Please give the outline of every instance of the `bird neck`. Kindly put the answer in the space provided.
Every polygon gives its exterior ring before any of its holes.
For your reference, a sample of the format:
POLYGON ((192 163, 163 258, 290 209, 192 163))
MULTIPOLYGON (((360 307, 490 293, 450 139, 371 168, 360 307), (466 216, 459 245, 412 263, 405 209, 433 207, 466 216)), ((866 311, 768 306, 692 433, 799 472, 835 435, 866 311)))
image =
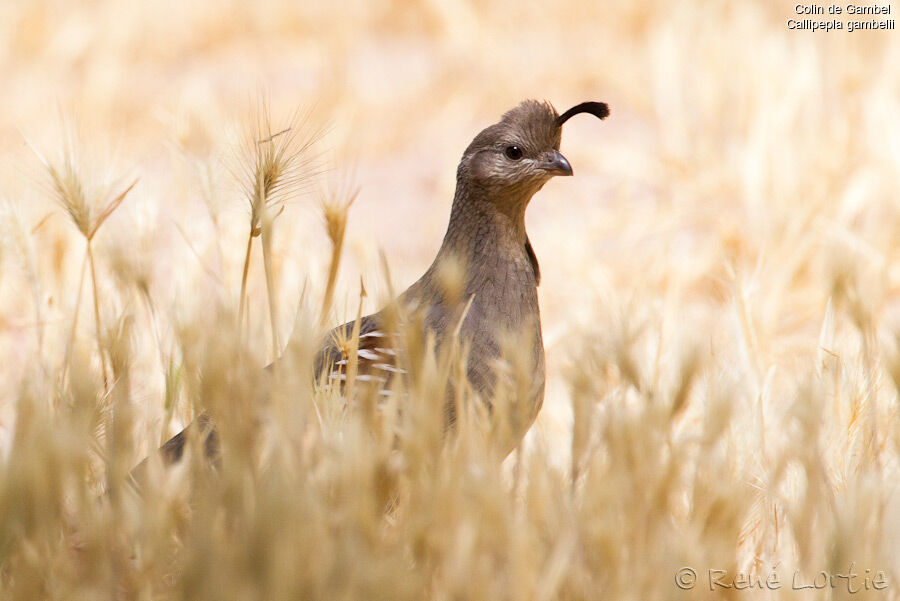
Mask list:
MULTIPOLYGON (((492 315, 502 308, 503 315, 521 315, 523 302, 532 310, 536 305, 536 288, 540 277, 538 265, 527 239, 524 220, 525 209, 533 193, 514 199, 510 196, 502 199, 459 178, 448 227, 441 247, 434 261, 422 277, 403 294, 404 299, 416 306, 424 299, 430 304, 451 305, 473 301, 469 315, 492 315), (442 271, 444 267, 456 264, 465 273, 461 289, 454 292, 444 288, 442 271)), ((441 328, 459 318, 457 313, 447 314, 440 311, 431 311, 429 319, 438 320, 430 327, 441 328)))
POLYGON ((524 217, 526 208, 533 194, 531 190, 505 195, 501 195, 472 184, 465 179, 459 179, 448 225, 438 259, 452 255, 473 265, 481 265, 487 258, 493 262, 507 258, 514 260, 524 255, 527 236, 524 217))

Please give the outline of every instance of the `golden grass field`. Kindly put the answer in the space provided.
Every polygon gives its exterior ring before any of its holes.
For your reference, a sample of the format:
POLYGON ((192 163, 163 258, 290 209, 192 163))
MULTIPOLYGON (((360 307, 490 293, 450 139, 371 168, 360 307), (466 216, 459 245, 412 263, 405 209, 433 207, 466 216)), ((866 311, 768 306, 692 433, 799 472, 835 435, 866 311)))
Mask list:
POLYGON ((510 599, 900 599, 900 415, 900 43, 895 32, 789 32, 794 3, 769 1, 351 2, 343 6, 273 0, 253 2, 34 1, 0 4, 0 582, 0 599, 510 599), (363 282, 362 312, 373 311, 430 265, 447 221, 458 159, 473 136, 522 99, 549 99, 561 111, 585 99, 609 102, 609 119, 576 118, 565 125, 562 148, 576 175, 550 182, 530 205, 526 223, 543 271, 540 298, 549 373, 545 406, 521 448, 504 461, 488 444, 495 432, 474 420, 445 443, 440 434, 441 365, 425 366, 401 424, 374 414, 366 403, 344 414, 337 398, 311 390, 304 373, 324 328, 357 316, 363 282), (263 222, 247 268, 244 334, 235 329, 252 210, 246 195, 247 140, 259 111, 269 111, 274 134, 299 110, 298 143, 320 131, 312 147, 300 155, 278 219, 263 222), (142 496, 126 483, 129 469, 204 408, 221 420, 224 462, 217 474, 204 470, 198 453, 174 470, 154 469, 142 496), (261 401, 261 367, 283 352, 288 366, 261 401), (320 324, 337 239, 347 218, 333 301, 320 324), (359 190, 348 214, 340 207, 359 190))

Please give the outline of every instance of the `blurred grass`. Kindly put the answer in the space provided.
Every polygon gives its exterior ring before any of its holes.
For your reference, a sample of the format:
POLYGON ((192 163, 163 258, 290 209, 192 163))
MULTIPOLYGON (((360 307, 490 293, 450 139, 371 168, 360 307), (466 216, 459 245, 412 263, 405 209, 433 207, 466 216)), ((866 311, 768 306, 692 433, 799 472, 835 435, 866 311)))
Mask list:
MULTIPOLYGON (((449 3, 357 2, 337 8, 270 0, 255 3, 9 2, 0 5, 0 193, 4 197, 0 232, 0 599, 493 598, 675 598, 677 568, 743 570, 766 576, 775 564, 787 589, 795 566, 805 573, 886 570, 891 586, 876 598, 898 597, 898 453, 900 169, 900 44, 891 32, 811 34, 784 28, 794 5, 778 2, 449 3), (447 446, 434 434, 437 373, 425 369, 406 423, 381 422, 365 409, 344 416, 335 401, 310 392, 303 374, 316 341, 331 252, 316 193, 293 195, 272 230, 270 270, 253 254, 247 288, 249 322, 243 343, 234 334, 250 213, 227 169, 259 88, 266 89, 276 121, 307 105, 328 132, 321 143, 340 189, 360 188, 346 224, 345 260, 337 277, 331 323, 356 316, 361 276, 367 312, 387 296, 378 249, 389 259, 392 287, 402 289, 427 267, 444 231, 459 156, 474 134, 524 97, 546 98, 562 109, 587 99, 609 101, 613 116, 602 124, 572 120, 561 145, 577 176, 548 184, 529 208, 528 228, 544 272, 540 292, 548 360, 548 400, 522 451, 501 462, 475 425, 447 446), (22 138, 50 157, 63 147, 68 125, 79 131, 80 178, 95 189, 124 177, 141 179, 94 239, 103 356, 98 356, 93 314, 79 318, 68 378, 62 378, 85 241, 53 204, 42 167, 22 138), (127 469, 203 407, 221 414, 226 467, 214 478, 194 462, 155 478, 152 493, 139 500, 122 482, 127 469), (270 342, 293 332, 284 369, 263 404, 259 368, 273 358, 270 342), (102 361, 108 361, 114 385, 104 386, 102 361), (269 307, 279 306, 275 337, 269 307)), ((699 583, 692 596, 720 597, 699 583)))

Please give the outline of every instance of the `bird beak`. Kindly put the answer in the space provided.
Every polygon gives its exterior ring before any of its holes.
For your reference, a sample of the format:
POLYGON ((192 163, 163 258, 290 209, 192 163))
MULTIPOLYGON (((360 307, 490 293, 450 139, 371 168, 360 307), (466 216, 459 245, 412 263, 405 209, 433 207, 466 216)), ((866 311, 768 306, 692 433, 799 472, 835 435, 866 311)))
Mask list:
POLYGON ((557 151, 554 151, 541 166, 545 171, 551 175, 569 176, 573 175, 573 170, 569 162, 562 154, 557 151))

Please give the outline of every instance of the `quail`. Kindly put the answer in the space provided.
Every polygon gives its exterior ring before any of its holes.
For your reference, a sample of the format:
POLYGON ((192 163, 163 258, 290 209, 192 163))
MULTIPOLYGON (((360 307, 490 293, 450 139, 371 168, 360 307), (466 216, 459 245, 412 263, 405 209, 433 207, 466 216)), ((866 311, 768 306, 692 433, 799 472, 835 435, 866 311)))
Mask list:
MULTIPOLYGON (((437 256, 425 273, 396 299, 396 304, 407 310, 421 313, 423 324, 439 349, 452 332, 467 349, 466 374, 472 389, 483 402, 490 403, 497 381, 497 364, 502 358, 503 336, 513 334, 524 348, 529 381, 515 403, 525 408, 525 416, 512 436, 511 451, 532 424, 543 402, 545 378, 544 358, 537 290, 541 276, 538 261, 525 229, 525 211, 531 199, 553 176, 572 176, 572 167, 559 150, 562 125, 572 116, 584 112, 603 119, 610 113, 605 102, 583 102, 559 115, 549 102, 526 100, 504 114, 500 121, 482 130, 466 148, 457 170, 457 183, 447 230, 437 256), (443 288, 440 275, 442 266, 450 262, 461 266, 461 293, 450 295, 443 288)), ((398 347, 388 328, 389 317, 386 309, 336 327, 329 333, 314 362, 316 376, 326 385, 340 385, 347 377, 346 371, 351 362, 348 352, 356 352, 356 380, 387 388, 392 380, 405 374, 398 347), (342 344, 358 334, 357 344, 342 344)), ((175 462, 182 456, 188 428, 200 429, 206 454, 214 458, 218 452, 218 440, 210 419, 204 414, 160 449, 164 463, 175 462)), ((449 393, 444 406, 447 422, 454 421, 454 410, 449 393)))

